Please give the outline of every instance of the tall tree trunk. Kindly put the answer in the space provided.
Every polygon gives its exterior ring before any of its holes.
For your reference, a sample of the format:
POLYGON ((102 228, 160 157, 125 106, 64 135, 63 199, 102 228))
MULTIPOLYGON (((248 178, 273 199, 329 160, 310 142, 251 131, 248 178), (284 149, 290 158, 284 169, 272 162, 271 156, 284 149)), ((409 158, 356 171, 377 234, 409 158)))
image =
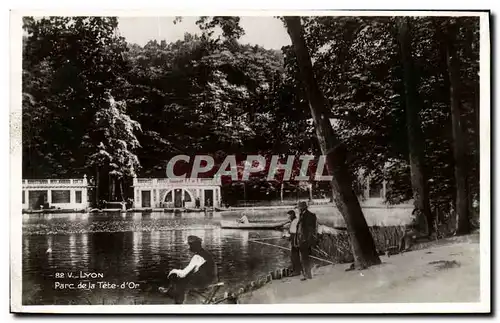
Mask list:
POLYGON ((468 193, 469 199, 469 218, 477 224, 476 220, 479 210, 474 207, 474 201, 479 201, 479 190, 477 186, 479 182, 480 158, 480 145, 480 129, 479 131, 480 121, 479 104, 480 100, 479 93, 480 93, 479 86, 479 80, 474 87, 474 95, 472 103, 474 114, 474 123, 473 140, 474 144, 473 155, 473 167, 469 166, 467 170, 470 174, 469 181, 469 189, 468 193))
POLYGON ((110 202, 114 201, 115 199, 115 181, 114 177, 110 175, 109 178, 110 184, 110 202))
POLYGON ((96 207, 99 208, 99 191, 100 179, 100 175, 98 166, 96 166, 96 179, 95 183, 96 187, 95 190, 95 199, 96 207))
POLYGON ((453 21, 447 23, 446 35, 448 72, 450 88, 450 96, 453 142, 453 149, 455 165, 454 169, 455 173, 456 193, 455 209, 457 222, 456 229, 456 234, 466 234, 470 233, 470 229, 468 196, 467 173, 465 140, 461 119, 460 86, 460 76, 458 56, 455 46, 455 39, 458 29, 456 23, 453 21))
POLYGON ((247 182, 243 181, 243 186, 244 200, 244 204, 246 207, 247 203, 246 190, 246 183, 247 182))
POLYGON ((284 191, 284 183, 282 182, 280 186, 280 198, 282 203, 283 203, 284 191))
POLYGON ((124 192, 123 187, 124 178, 121 178, 119 182, 120 189, 121 201, 124 202, 125 200, 124 192))
POLYGON ((346 148, 335 135, 326 112, 325 100, 315 78, 311 60, 303 35, 303 29, 301 24, 300 17, 285 17, 288 32, 290 36, 298 62, 299 70, 306 92, 318 139, 322 153, 327 156, 326 163, 328 172, 333 178, 331 184, 335 202, 346 223, 355 261, 354 266, 359 269, 382 263, 377 253, 373 238, 370 232, 357 197, 352 189, 352 180, 346 164, 346 158, 347 152, 346 148))
POLYGON ((416 219, 420 231, 425 234, 430 235, 433 230, 433 219, 430 207, 427 180, 424 170, 424 141, 419 114, 419 109, 417 89, 417 83, 414 76, 413 63, 411 52, 410 26, 408 17, 399 18, 398 25, 400 51, 404 74, 403 79, 404 83, 407 126, 410 165, 411 171, 411 181, 413 194, 416 219))
POLYGON ((107 199, 109 201, 113 200, 111 198, 111 193, 112 189, 111 184, 111 175, 108 174, 108 181, 107 186, 108 190, 107 199))
POLYGON ((474 95, 473 106, 475 118, 474 127, 473 137, 474 143, 473 156, 474 162, 473 167, 469 166, 467 170, 470 174, 469 181, 469 189, 468 193, 469 199, 469 216, 471 220, 471 225, 474 224, 474 226, 478 225, 477 221, 479 212, 479 206, 474 207, 475 202, 479 201, 479 188, 478 190, 480 164, 479 143, 480 134, 479 127, 480 123, 479 114, 479 86, 477 86, 474 91, 474 95))

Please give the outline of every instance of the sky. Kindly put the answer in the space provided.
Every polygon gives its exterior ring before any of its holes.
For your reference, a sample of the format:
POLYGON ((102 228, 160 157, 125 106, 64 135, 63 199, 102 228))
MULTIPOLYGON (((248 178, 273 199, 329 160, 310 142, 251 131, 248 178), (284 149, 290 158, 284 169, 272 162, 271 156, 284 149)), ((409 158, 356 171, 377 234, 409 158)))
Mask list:
MULTIPOLYGON (((143 17, 119 17, 119 33, 129 42, 144 45, 150 40, 155 39, 159 41, 164 40, 168 42, 172 42, 183 39, 186 32, 194 34, 201 34, 199 27, 195 23, 198 17, 183 17, 182 22, 174 24, 174 17, 143 17)), ((245 35, 240 39, 240 43, 246 44, 259 45, 268 49, 279 49, 283 46, 291 44, 289 36, 281 21, 271 16, 267 17, 261 16, 249 16, 245 17, 241 17, 240 24, 245 31, 245 35)))

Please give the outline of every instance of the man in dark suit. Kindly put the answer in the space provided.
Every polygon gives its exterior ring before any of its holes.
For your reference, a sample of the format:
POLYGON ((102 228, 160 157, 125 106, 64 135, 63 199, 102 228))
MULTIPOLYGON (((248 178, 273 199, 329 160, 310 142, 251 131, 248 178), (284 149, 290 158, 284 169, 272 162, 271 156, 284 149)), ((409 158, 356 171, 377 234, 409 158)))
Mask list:
POLYGON ((298 245, 300 254, 300 258, 302 265, 304 277, 300 280, 312 279, 311 262, 311 258, 312 248, 316 245, 317 229, 317 220, 316 215, 308 210, 307 203, 302 201, 298 203, 299 215, 299 220, 297 225, 296 244, 298 245))

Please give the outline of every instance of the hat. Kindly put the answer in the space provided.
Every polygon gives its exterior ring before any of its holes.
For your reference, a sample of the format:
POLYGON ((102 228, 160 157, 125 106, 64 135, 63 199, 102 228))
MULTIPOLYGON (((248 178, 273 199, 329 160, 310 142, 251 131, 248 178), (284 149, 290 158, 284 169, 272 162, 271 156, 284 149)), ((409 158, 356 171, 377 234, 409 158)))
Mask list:
POLYGON ((202 241, 202 239, 196 236, 190 235, 187 240, 188 244, 199 243, 203 242, 202 241))
POLYGON ((307 203, 305 201, 301 201, 298 203, 298 207, 307 207, 307 203))

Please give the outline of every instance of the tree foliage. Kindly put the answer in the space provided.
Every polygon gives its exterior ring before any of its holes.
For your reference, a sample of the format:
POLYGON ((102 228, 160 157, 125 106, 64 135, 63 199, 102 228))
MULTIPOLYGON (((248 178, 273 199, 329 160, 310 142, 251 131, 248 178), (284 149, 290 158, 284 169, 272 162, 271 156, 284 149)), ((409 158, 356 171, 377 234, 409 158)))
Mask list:
POLYGON ((24 28, 28 36, 25 38, 23 50, 23 91, 24 95, 23 106, 23 170, 25 177, 64 177, 79 176, 86 172, 86 158, 92 148, 83 145, 83 139, 92 129, 92 123, 95 115, 106 103, 106 94, 108 90, 120 100, 126 96, 123 90, 126 83, 124 76, 128 66, 122 56, 127 47, 124 39, 116 36, 117 18, 97 17, 49 17, 40 19, 24 18, 24 28))
MULTIPOLYGON (((95 166, 99 165, 104 189, 108 186, 109 175, 164 177, 166 161, 176 154, 210 154, 219 165, 228 154, 294 155, 320 153, 294 53, 290 45, 278 51, 241 43, 239 39, 243 34, 238 17, 201 17, 198 22, 202 32, 200 36, 188 34, 183 39, 170 43, 152 40, 144 46, 126 43, 117 33, 118 20, 114 17, 48 17, 24 19, 23 64, 23 176, 27 178, 73 177, 96 173, 95 166), (109 94, 117 101, 110 106, 109 94)), ((341 141, 349 147, 348 164, 352 176, 362 171, 371 175, 375 182, 384 179, 388 182, 388 203, 399 203, 412 198, 409 166, 402 65, 398 48, 396 23, 393 17, 303 17, 304 35, 320 89, 324 94, 332 124, 341 141)), ((415 17, 410 19, 413 27, 411 43, 419 101, 421 123, 424 140, 424 158, 432 207, 447 211, 455 194, 450 98, 443 28, 449 17, 415 17)), ((461 79, 459 90, 466 145, 467 173, 471 200, 478 199, 479 189, 479 75, 479 20, 473 17, 456 17, 457 31, 455 39, 461 79)), ((279 191, 279 181, 268 184, 263 173, 253 176, 247 194, 257 199, 279 191)), ((358 183, 353 183, 356 190, 362 189, 358 183)))
MULTIPOLYGON (((396 25, 393 17, 315 17, 306 20, 306 33, 309 47, 314 51, 315 69, 321 74, 318 78, 329 101, 332 115, 336 120, 336 128, 351 149, 352 155, 350 164, 354 171, 365 170, 379 180, 386 179, 388 183, 388 203, 399 203, 411 199, 411 187, 408 154, 408 139, 405 131, 406 123, 402 67, 398 51, 396 25)), ((439 29, 441 24, 450 18, 435 17, 412 18, 413 32, 411 45, 414 56, 414 65, 418 87, 420 115, 425 143, 424 147, 431 201, 434 207, 448 211, 450 202, 454 197, 453 157, 451 147, 451 120, 446 60, 441 51, 441 44, 446 41, 439 29)), ((472 183, 471 194, 477 198, 478 138, 477 109, 478 105, 479 19, 465 17, 456 19, 460 29, 456 39, 461 72, 464 82, 460 92, 464 112, 462 116, 467 129, 467 150, 470 167, 468 175, 472 183)))

